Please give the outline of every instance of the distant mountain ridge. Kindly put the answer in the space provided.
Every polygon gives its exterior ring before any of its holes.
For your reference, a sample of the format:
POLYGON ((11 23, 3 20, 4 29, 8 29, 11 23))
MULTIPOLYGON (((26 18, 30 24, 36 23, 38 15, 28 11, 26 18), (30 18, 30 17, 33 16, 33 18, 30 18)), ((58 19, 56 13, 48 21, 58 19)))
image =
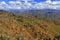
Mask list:
POLYGON ((6 11, 18 14, 26 14, 34 16, 43 16, 49 18, 56 18, 60 19, 60 10, 47 9, 43 9, 45 10, 8 10, 6 11))
MULTIPOLYGON (((55 10, 49 9, 45 9, 43 10, 6 10, 6 11, 7 12, 9 12, 19 14, 25 14, 26 15, 27 14, 33 16, 38 16, 36 17, 43 16, 47 18, 55 18, 60 19, 60 10, 55 10)), ((4 10, 0 10, 1 11, 5 11, 4 10)))

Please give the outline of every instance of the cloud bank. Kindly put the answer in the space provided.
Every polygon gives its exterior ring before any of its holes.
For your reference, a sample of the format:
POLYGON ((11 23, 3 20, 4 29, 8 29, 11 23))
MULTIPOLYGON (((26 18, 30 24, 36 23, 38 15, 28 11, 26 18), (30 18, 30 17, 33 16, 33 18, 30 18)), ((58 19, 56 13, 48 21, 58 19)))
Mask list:
POLYGON ((26 3, 19 1, 9 1, 9 3, 6 3, 5 1, 1 1, 3 2, 0 2, 0 9, 60 9, 60 1, 52 1, 54 2, 50 1, 40 2, 39 3, 35 2, 30 2, 32 3, 28 2, 26 3))

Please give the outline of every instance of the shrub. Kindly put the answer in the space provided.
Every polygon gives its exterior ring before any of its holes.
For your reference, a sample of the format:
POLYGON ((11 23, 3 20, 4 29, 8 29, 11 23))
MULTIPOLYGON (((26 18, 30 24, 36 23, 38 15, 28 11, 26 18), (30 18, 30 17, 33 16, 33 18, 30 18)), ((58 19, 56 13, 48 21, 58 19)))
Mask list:
POLYGON ((1 40, 9 40, 9 38, 7 37, 3 37, 1 34, 0 39, 1 40))
POLYGON ((22 22, 24 21, 22 16, 18 16, 17 19, 17 21, 22 22))

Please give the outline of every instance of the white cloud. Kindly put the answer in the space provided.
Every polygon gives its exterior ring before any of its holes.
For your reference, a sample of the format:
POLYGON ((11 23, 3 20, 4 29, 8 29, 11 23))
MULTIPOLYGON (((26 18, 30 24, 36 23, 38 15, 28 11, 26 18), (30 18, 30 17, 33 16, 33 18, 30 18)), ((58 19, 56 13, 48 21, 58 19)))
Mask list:
POLYGON ((59 9, 60 7, 60 1, 53 1, 55 2, 48 1, 37 3, 36 1, 36 4, 30 3, 23 3, 19 1, 11 1, 7 4, 5 1, 1 1, 3 2, 0 2, 0 9, 27 9, 31 8, 36 9, 47 9, 45 8, 53 9, 59 9))
POLYGON ((21 9, 21 4, 22 6, 21 2, 17 1, 13 2, 15 1, 10 1, 9 4, 9 9, 21 9))
POLYGON ((6 2, 4 1, 2 1, 1 4, 6 4, 6 2))
POLYGON ((15 3, 21 4, 21 2, 17 1, 15 3))
POLYGON ((13 2, 15 1, 9 1, 9 4, 21 4, 21 2, 17 1, 13 2))
POLYGON ((0 9, 5 9, 7 5, 8 4, 4 1, 3 1, 1 2, 0 3, 0 9))
POLYGON ((10 5, 12 2, 12 4, 16 3, 13 1, 9 1, 10 5))
POLYGON ((32 4, 30 3, 24 3, 23 7, 24 9, 31 8, 32 4))
POLYGON ((12 2, 14 1, 10 1, 9 3, 12 9, 13 8, 22 9, 26 9, 31 7, 32 4, 30 3, 23 3, 18 1, 12 2), (13 7, 13 5, 14 5, 14 6, 13 7))
POLYGON ((50 2, 52 1, 47 1, 45 2, 41 2, 36 4, 35 7, 42 9, 46 9, 47 8, 52 9, 56 9, 60 8, 60 1, 56 1, 50 2))

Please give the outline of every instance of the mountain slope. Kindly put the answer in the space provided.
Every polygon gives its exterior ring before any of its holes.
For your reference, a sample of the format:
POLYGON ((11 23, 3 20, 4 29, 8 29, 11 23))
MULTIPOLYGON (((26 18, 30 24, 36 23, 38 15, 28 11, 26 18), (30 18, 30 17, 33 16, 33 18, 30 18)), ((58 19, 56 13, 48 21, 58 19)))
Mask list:
POLYGON ((28 12, 25 12, 26 14, 23 13, 23 14, 14 14, 14 13, 10 13, 6 11, 0 10, 0 40, 42 40, 43 39, 43 40, 50 40, 50 39, 53 40, 55 38, 56 35, 60 35, 60 31, 57 31, 57 29, 59 30, 58 27, 60 28, 59 26, 60 26, 60 20, 57 19, 53 19, 53 18, 46 18, 46 17, 44 17, 43 15, 42 16, 38 16, 38 17, 36 15, 37 15, 41 13, 41 14, 44 13, 44 11, 28 11, 28 12), (32 12, 32 14, 30 15, 31 12, 32 12), (35 13, 34 15, 33 13, 35 13), (29 13, 27 14, 27 13, 29 13), (38 13, 37 13, 38 12, 38 13), (33 14, 33 15, 32 15, 33 14))

